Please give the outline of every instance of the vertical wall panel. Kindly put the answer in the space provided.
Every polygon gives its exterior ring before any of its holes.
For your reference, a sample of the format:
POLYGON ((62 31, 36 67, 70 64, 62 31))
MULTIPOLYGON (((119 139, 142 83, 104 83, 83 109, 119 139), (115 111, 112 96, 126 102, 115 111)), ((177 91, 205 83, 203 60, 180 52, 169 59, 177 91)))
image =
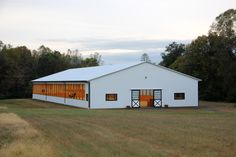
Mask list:
POLYGON ((85 88, 84 86, 86 85, 82 84, 66 84, 66 98, 70 98, 74 99, 85 100, 85 88))
POLYGON ((46 94, 46 85, 44 84, 34 84, 33 87, 33 94, 37 94, 44 95, 46 94))

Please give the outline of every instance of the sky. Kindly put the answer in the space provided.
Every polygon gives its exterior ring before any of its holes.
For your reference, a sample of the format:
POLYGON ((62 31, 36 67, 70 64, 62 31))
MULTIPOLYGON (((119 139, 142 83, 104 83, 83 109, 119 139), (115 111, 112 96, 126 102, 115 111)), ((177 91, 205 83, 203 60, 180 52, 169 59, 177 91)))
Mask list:
POLYGON ((216 16, 231 8, 236 8, 236 0, 0 0, 0 40, 6 44, 10 44, 14 46, 20 46, 24 45, 31 49, 38 49, 40 45, 44 45, 54 50, 65 52, 69 49, 73 50, 78 49, 81 54, 85 57, 92 53, 97 52, 102 55, 102 59, 105 64, 127 63, 140 60, 141 54, 146 53, 148 54, 152 62, 157 63, 161 61, 161 53, 165 51, 165 47, 173 41, 180 43, 189 43, 201 35, 206 35, 216 16))

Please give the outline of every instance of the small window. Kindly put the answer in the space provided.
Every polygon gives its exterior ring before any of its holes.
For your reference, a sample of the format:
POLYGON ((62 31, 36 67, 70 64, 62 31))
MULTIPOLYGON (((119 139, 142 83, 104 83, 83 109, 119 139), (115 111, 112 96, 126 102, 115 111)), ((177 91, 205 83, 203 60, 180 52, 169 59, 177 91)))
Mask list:
POLYGON ((174 93, 174 99, 177 100, 184 100, 185 98, 185 93, 174 93))
POLYGON ((117 94, 106 94, 106 101, 117 101, 117 94))

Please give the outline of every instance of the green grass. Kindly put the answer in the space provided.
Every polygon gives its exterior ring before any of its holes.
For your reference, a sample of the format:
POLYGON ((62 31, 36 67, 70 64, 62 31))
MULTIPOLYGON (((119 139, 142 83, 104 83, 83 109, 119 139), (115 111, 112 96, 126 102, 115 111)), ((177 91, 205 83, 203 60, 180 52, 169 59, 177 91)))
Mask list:
MULTIPOLYGON (((34 101, 29 99, 17 99, 15 100, 0 100, 0 115, 6 113, 14 113, 27 123, 40 134, 40 138, 44 139, 50 147, 49 151, 51 155, 62 157, 113 157, 126 157, 130 156, 145 157, 190 157, 188 156, 197 157, 236 157, 236 108, 234 103, 224 103, 200 102, 200 108, 156 109, 138 109, 130 110, 126 109, 116 110, 89 110, 74 108, 56 104, 38 101, 34 101)), ((0 150, 6 148, 1 145, 8 145, 16 140, 10 131, 14 132, 6 126, 1 126, 1 120, 0 118, 0 150)), ((38 139, 34 140, 31 136, 31 142, 38 141, 38 139)))

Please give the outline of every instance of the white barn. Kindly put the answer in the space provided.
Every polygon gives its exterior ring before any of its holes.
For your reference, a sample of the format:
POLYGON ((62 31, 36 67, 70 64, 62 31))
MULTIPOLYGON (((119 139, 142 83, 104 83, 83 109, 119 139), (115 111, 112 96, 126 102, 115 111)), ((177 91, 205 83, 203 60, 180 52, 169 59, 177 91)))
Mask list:
POLYGON ((138 62, 138 63, 114 65, 108 65, 92 67, 70 69, 37 79, 32 81, 33 83, 33 93, 32 98, 35 99, 52 102, 78 107, 91 109, 110 108, 144 107, 198 107, 198 83, 200 79, 157 65, 145 62, 138 62))

